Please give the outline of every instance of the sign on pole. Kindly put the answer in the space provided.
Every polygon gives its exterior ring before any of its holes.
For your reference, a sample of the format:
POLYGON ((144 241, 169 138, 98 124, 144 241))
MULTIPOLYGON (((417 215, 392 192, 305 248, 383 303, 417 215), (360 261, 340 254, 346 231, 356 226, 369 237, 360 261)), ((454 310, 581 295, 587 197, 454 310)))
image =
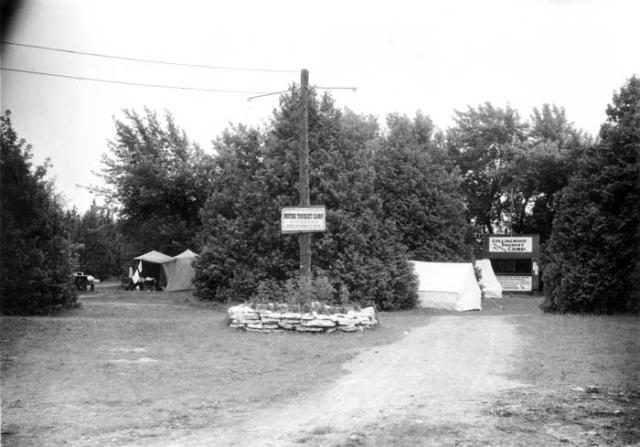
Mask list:
POLYGON ((326 231, 326 210, 324 205, 315 205, 317 206, 297 207, 285 207, 281 209, 281 229, 282 233, 298 233, 321 232, 326 231))

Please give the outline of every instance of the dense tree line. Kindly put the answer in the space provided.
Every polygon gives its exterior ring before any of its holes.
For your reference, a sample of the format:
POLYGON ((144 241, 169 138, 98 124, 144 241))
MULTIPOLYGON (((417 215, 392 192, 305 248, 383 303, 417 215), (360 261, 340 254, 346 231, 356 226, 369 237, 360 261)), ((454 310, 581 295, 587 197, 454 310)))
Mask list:
POLYGON ((46 180, 47 164, 34 167, 31 161, 32 149, 23 139, 19 139, 11 124, 10 116, 8 112, 0 118, 0 190, 1 194, 0 219, 1 224, 0 239, 0 313, 5 314, 45 314, 74 304, 76 299, 71 282, 71 251, 69 233, 64 211, 51 183, 46 180))
MULTIPOLYGON (((339 109, 330 96, 312 93, 309 107, 310 201, 327 207, 327 232, 313 234, 313 273, 332 288, 334 301, 374 302, 381 309, 410 308, 416 301, 416 284, 406 260, 448 261, 469 260, 478 254, 483 235, 506 231, 541 234, 544 254, 545 309, 553 311, 604 312, 638 310, 640 270, 640 183, 639 176, 640 82, 635 76, 615 95, 597 141, 575 129, 563 109, 546 103, 525 120, 511 107, 501 108, 488 103, 455 112, 453 125, 445 131, 437 130, 428 116, 389 114, 382 128, 376 118, 339 109)), ((282 98, 269 123, 260 129, 233 124, 214 141, 212 156, 188 139, 168 112, 161 121, 153 111, 124 111, 103 161, 109 207, 93 206, 82 214, 62 209, 51 184, 44 179, 46 167, 32 167, 30 148, 13 132, 8 114, 2 117, 2 311, 6 313, 42 313, 74 302, 68 281, 72 262, 100 277, 116 276, 134 255, 154 248, 172 255, 190 246, 203 254, 197 267, 197 293, 201 298, 222 301, 248 299, 296 276, 298 269, 297 237, 280 233, 280 208, 298 203, 299 90, 294 85, 282 98)))

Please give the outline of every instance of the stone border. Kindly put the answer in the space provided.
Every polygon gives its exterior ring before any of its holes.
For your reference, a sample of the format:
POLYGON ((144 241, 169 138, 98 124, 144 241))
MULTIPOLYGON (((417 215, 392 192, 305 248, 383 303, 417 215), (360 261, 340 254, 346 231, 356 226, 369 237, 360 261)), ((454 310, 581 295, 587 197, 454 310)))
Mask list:
POLYGON ((368 307, 358 311, 352 310, 345 313, 325 314, 314 312, 303 313, 284 311, 276 311, 265 309, 257 309, 245 304, 231 307, 227 311, 229 318, 229 327, 254 332, 281 332, 288 331, 322 333, 329 333, 337 331, 348 332, 362 331, 378 324, 377 316, 374 307, 368 307))

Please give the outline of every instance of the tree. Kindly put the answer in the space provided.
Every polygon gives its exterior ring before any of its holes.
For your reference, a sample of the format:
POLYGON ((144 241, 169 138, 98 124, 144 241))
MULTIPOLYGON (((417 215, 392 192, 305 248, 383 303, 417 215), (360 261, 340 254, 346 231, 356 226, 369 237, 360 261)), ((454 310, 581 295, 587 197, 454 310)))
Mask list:
POLYGON ((119 275, 121 271, 123 248, 122 238, 112 213, 108 208, 98 206, 94 201, 89 209, 81 217, 77 216, 77 222, 74 226, 73 237, 72 239, 76 247, 78 267, 101 279, 119 275))
POLYGON ((488 102, 475 108, 469 107, 466 112, 455 111, 455 126, 447 131, 447 143, 449 152, 459 168, 463 178, 463 191, 466 196, 468 220, 475 228, 478 235, 493 233, 495 228, 502 228, 504 221, 504 212, 509 210, 504 203, 505 185, 508 181, 507 168, 521 150, 527 136, 527 124, 522 121, 517 111, 508 106, 504 109, 495 107, 488 102))
POLYGON ((113 188, 111 200, 121 205, 119 212, 123 231, 138 252, 152 249, 174 253, 194 244, 195 237, 201 226, 199 211, 207 198, 212 167, 211 158, 187 138, 186 134, 176 124, 171 114, 166 113, 164 127, 154 112, 146 109, 144 115, 124 109, 125 120, 116 120, 116 138, 109 142, 110 154, 103 155, 103 178, 113 188))
POLYGON ((1 314, 45 314, 74 304, 76 300, 71 284, 70 246, 65 216, 51 183, 45 180, 47 165, 34 167, 31 162, 32 154, 31 148, 23 139, 19 139, 11 124, 10 113, 6 112, 0 119, 0 189, 2 196, 0 212, 2 225, 0 240, 2 251, 0 263, 0 280, 1 314))
POLYGON ((544 260, 545 310, 565 312, 640 312, 640 295, 638 283, 640 279, 640 78, 633 76, 613 98, 613 103, 607 107, 607 120, 600 130, 600 143, 586 150, 566 188, 562 191, 551 237, 546 247, 544 260))
MULTIPOLYGON (((232 128, 216 141, 216 174, 211 195, 202 212, 204 227, 201 237, 204 245, 196 275, 198 294, 204 298, 219 300, 250 298, 263 281, 283 281, 296 275, 298 270, 297 237, 280 234, 280 207, 298 205, 298 117, 299 89, 293 88, 283 96, 268 128, 262 132, 240 126, 232 128)), ((338 110, 329 95, 319 98, 312 91, 309 107, 310 191, 311 203, 326 205, 328 232, 313 235, 313 261, 316 271, 329 277, 337 290, 348 288, 352 300, 363 302, 373 301, 383 309, 411 307, 416 301, 415 282, 407 262, 406 249, 396 240, 394 223, 383 219, 381 202, 375 193, 370 143, 377 137, 377 125, 374 119, 338 110)))
POLYGON ((554 105, 544 104, 541 109, 535 108, 529 122, 521 121, 518 114, 508 107, 504 110, 487 104, 476 109, 471 108, 466 112, 457 112, 456 125, 447 132, 447 146, 464 177, 463 188, 469 212, 468 217, 471 224, 476 226, 477 236, 494 232, 539 233, 543 243, 551 234, 551 224, 557 208, 556 194, 566 185, 575 166, 575 162, 589 140, 566 118, 565 110, 554 105))
POLYGON ((395 221, 400 240, 407 248, 414 259, 440 262, 467 259, 470 255, 470 247, 466 241, 469 228, 465 218, 466 208, 461 189, 462 180, 457 170, 449 170, 446 154, 437 146, 432 137, 434 128, 430 119, 419 114, 412 120, 405 116, 393 114, 387 117, 388 135, 381 139, 374 156, 376 194, 382 199, 384 217, 395 221))

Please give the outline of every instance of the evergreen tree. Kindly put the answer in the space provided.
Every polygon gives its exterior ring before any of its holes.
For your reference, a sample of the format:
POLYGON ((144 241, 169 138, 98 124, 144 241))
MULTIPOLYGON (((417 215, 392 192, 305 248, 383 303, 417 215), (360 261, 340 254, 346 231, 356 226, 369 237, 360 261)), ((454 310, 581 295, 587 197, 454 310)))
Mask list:
POLYGON ((31 148, 23 139, 19 139, 11 125, 10 112, 0 118, 0 140, 1 144, 0 163, 1 220, 0 245, 1 249, 0 260, 0 312, 4 314, 44 314, 75 304, 76 298, 71 286, 70 244, 68 238, 69 230, 65 214, 53 189, 53 185, 46 180, 46 165, 33 168, 31 161, 32 155, 31 148))
POLYGON ((469 227, 466 221, 466 208, 461 189, 462 180, 457 170, 451 170, 445 153, 437 146, 432 137, 434 128, 432 122, 419 113, 413 120, 405 116, 391 115, 387 118, 388 135, 381 139, 379 148, 375 151, 376 192, 382 200, 385 218, 394 220, 402 243, 407 247, 411 256, 417 260, 442 262, 468 259, 470 255, 470 246, 466 243, 469 227))
MULTIPOLYGON (((250 298, 262 281, 283 281, 298 273, 298 251, 297 236, 280 234, 280 207, 298 205, 298 116, 299 90, 294 88, 283 96, 266 133, 237 126, 227 132, 216 142, 217 160, 213 192, 202 212, 204 227, 201 237, 206 244, 200 259, 196 280, 199 296, 219 300, 250 298)), ((328 94, 319 99, 312 92, 309 107, 310 194, 312 204, 324 204, 327 209, 327 232, 313 234, 313 262, 315 269, 328 276, 336 289, 348 288, 352 300, 375 303, 384 309, 412 307, 416 300, 415 281, 407 263, 406 249, 398 242, 393 222, 383 219, 381 202, 375 193, 374 184, 375 172, 372 165, 370 143, 377 136, 377 125, 373 118, 339 111, 328 94)))
POLYGON ((613 103, 607 107, 607 122, 601 127, 599 144, 587 149, 568 185, 562 192, 557 213, 553 222, 553 231, 545 253, 544 274, 546 300, 543 306, 546 310, 565 312, 640 312, 640 201, 640 78, 632 77, 613 98, 613 103))

